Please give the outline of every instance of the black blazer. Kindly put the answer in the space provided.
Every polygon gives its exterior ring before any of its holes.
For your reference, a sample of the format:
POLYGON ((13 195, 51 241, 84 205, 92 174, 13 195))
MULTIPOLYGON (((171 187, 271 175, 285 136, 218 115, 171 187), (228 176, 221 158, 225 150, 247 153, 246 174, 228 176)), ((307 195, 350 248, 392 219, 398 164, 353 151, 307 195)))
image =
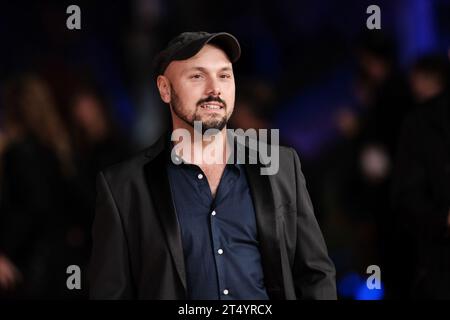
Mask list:
MULTIPOLYGON (((170 160, 166 140, 162 138, 155 144, 129 160, 113 166, 99 173, 97 180, 97 192, 96 213, 93 228, 93 247, 89 273, 90 283, 90 297, 96 299, 186 299, 186 280, 183 251, 180 232, 169 187, 166 164, 170 160)), ((260 175, 261 163, 244 165, 254 204, 266 290, 271 299, 336 299, 336 293, 334 265, 328 256, 326 246, 314 214, 297 154, 293 149, 280 147, 280 168, 275 176, 260 175)))

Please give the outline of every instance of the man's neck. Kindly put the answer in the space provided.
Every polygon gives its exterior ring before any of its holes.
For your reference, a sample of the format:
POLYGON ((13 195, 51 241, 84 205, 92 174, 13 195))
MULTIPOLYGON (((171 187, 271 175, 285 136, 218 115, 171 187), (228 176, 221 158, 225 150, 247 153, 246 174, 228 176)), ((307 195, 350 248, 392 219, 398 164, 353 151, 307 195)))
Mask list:
MULTIPOLYGON (((194 164, 200 167, 206 176, 211 192, 213 198, 214 198, 227 162, 230 152, 227 141, 226 127, 214 135, 209 136, 205 136, 200 132, 196 131, 193 127, 188 128, 184 127, 182 129, 188 130, 190 134, 189 148, 184 149, 182 151, 189 150, 191 157, 189 163, 194 164), (214 161, 209 161, 205 159, 210 156, 209 160, 216 160, 214 161), (212 151, 213 155, 211 158, 211 152, 212 151)), ((185 142, 175 141, 174 144, 181 143, 186 146, 185 142)), ((178 155, 185 161, 187 157, 178 155)), ((173 126, 174 130, 181 128, 173 126)))
POLYGON ((173 124, 173 130, 182 129, 189 131, 190 140, 186 142, 174 141, 174 145, 181 143, 190 147, 186 148, 190 153, 190 158, 183 154, 181 157, 186 160, 186 158, 190 159, 189 163, 197 165, 201 167, 208 167, 215 166, 224 167, 230 154, 230 150, 227 147, 228 143, 226 126, 215 134, 210 135, 206 135, 196 130, 191 125, 182 126, 173 124), (210 160, 207 159, 214 159, 210 160))

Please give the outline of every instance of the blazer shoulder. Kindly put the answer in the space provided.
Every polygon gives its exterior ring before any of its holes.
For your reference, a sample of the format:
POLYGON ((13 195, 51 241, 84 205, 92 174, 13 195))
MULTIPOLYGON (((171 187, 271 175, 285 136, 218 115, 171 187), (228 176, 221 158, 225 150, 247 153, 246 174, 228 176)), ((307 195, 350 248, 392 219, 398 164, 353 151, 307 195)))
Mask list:
MULTIPOLYGON (((265 166, 268 168, 269 176, 276 181, 281 180, 286 182, 289 181, 293 182, 296 174, 298 170, 298 157, 297 152, 293 148, 285 146, 280 145, 276 147, 278 147, 277 156, 271 154, 271 158, 268 165, 265 166)), ((273 148, 273 144, 271 147, 273 148)))
POLYGON ((279 146, 279 154, 280 168, 285 168, 283 169, 289 168, 293 168, 295 165, 296 160, 299 160, 299 156, 297 152, 294 148, 286 146, 279 146))
POLYGON ((280 157, 287 158, 285 157, 292 159, 293 154, 297 154, 297 153, 294 148, 287 146, 280 145, 279 147, 280 157))

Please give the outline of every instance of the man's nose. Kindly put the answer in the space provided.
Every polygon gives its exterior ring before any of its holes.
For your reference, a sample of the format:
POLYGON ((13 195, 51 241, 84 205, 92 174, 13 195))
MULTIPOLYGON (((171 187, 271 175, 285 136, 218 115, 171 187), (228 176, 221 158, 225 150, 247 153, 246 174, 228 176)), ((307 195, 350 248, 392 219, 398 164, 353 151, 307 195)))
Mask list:
POLYGON ((221 94, 221 90, 219 85, 218 82, 212 79, 208 82, 207 92, 206 92, 208 96, 220 96, 221 94))

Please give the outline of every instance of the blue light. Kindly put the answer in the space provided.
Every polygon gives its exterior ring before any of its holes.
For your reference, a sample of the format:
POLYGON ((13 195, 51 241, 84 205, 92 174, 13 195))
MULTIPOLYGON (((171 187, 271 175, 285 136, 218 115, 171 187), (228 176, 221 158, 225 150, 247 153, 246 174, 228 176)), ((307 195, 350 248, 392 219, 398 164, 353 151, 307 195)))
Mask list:
POLYGON ((356 273, 352 272, 347 274, 340 279, 337 284, 338 293, 341 298, 360 300, 382 300, 384 296, 384 287, 381 282, 381 289, 369 289, 366 284, 366 280, 367 279, 356 273))
POLYGON ((396 23, 397 22, 398 40, 400 52, 400 61, 403 67, 407 67, 420 56, 427 53, 435 51, 438 43, 436 25, 435 0, 403 0, 398 2, 396 23))
POLYGON ((365 280, 364 283, 360 285, 357 291, 355 296, 355 300, 382 300, 384 296, 384 287, 382 283, 380 289, 369 289, 367 286, 365 280))
POLYGON ((353 273, 349 273, 344 276, 338 281, 337 286, 338 292, 340 297, 347 298, 354 298, 354 297, 363 282, 365 284, 364 280, 362 278, 359 274, 355 273, 351 272, 353 273))

